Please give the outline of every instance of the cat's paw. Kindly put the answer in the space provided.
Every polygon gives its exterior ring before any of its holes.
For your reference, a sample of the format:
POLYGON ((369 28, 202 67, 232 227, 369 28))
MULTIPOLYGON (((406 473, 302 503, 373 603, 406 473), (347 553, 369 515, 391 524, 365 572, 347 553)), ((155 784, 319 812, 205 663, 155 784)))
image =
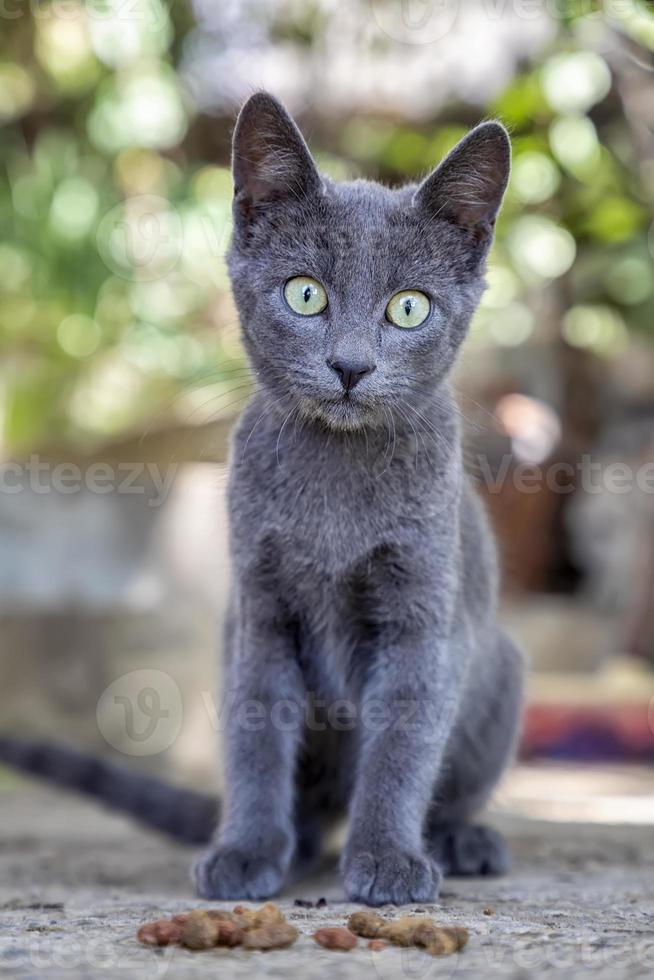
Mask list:
POLYGON ((213 847, 204 854, 194 863, 193 874, 196 891, 202 898, 218 900, 263 900, 272 897, 282 888, 286 874, 285 864, 260 854, 228 847, 213 847))
POLYGON ((372 852, 358 850, 345 856, 342 867, 345 890, 350 900, 374 906, 391 903, 396 905, 431 902, 437 897, 442 876, 436 863, 420 853, 405 852, 389 847, 372 852))
POLYGON ((500 833, 490 827, 467 825, 458 825, 434 829, 429 848, 430 853, 442 868, 446 876, 466 876, 499 875, 506 873, 509 867, 509 858, 507 846, 500 833))

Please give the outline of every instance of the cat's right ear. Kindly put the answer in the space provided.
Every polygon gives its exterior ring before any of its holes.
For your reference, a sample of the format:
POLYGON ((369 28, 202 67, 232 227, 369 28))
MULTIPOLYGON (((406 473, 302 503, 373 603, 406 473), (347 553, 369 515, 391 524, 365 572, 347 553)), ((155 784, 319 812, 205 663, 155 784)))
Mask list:
POLYGON ((450 222, 468 231, 479 242, 489 242, 509 178, 511 158, 511 148, 509 136, 505 128, 497 121, 487 121, 472 129, 457 145, 429 177, 420 185, 414 197, 414 203, 436 218, 450 222))
POLYGON ((250 219, 270 203, 292 197, 296 198, 318 192, 321 187, 320 176, 306 144, 297 126, 281 104, 268 93, 260 92, 252 96, 244 105, 237 119, 233 139, 232 168, 236 203, 245 218, 250 219))

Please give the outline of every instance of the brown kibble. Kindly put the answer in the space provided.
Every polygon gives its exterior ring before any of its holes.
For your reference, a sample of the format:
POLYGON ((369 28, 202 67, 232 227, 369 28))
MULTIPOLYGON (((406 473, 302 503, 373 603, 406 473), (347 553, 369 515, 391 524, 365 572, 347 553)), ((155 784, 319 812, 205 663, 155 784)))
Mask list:
POLYGON ((456 952, 456 947, 450 940, 445 937, 439 937, 434 943, 426 947, 425 948, 425 952, 430 955, 436 957, 441 957, 451 955, 456 952))
POLYGON ((251 927, 251 920, 241 915, 236 914, 227 910, 219 909, 211 909, 206 912, 211 918, 220 923, 229 923, 234 925, 243 931, 251 927))
POLYGON ((287 920, 282 911, 272 902, 268 902, 255 911, 255 928, 271 925, 286 924, 287 920))
POLYGON ((450 927, 443 927, 443 932, 450 934, 456 943, 457 951, 463 949, 466 945, 469 939, 469 932, 465 927, 455 926, 450 927))
POLYGON ((413 930, 412 941, 414 945, 422 947, 427 947, 436 942, 442 930, 432 921, 428 919, 417 919, 413 930))
POLYGON ((233 912, 221 909, 207 909, 205 913, 213 919, 219 921, 224 921, 234 923, 238 923, 240 917, 233 912))
POLYGON ((258 921, 258 909, 250 908, 240 905, 234 907, 234 913, 236 920, 240 923, 242 928, 247 931, 265 924, 258 921))
POLYGON ((228 921, 217 920, 217 932, 215 945, 219 946, 234 947, 242 944, 244 939, 245 934, 244 930, 235 923, 228 921))
POLYGON ((372 939, 377 937, 381 929, 386 925, 385 921, 379 914, 372 911, 359 911, 350 915, 347 925, 350 931, 361 937, 372 939))
POLYGON ((413 945, 414 941, 414 934, 419 925, 430 926, 434 924, 429 920, 409 916, 405 916, 392 921, 384 923, 378 933, 379 937, 387 940, 395 945, 406 947, 413 945))
POLYGON ((289 923, 272 924, 251 929, 243 934, 243 946, 250 949, 265 950, 285 948, 293 944, 299 935, 298 930, 289 923))
POLYGON ((383 940, 379 939, 373 939, 368 942, 367 947, 369 949, 376 952, 382 951, 388 948, 388 943, 383 940))
POLYGON ((337 950, 348 951, 354 948, 357 944, 357 936, 347 928, 343 927, 325 927, 317 930, 313 935, 314 940, 324 948, 337 950))
POLYGON ((242 905, 235 906, 233 912, 239 925, 245 929, 250 929, 259 928, 270 925, 284 925, 287 921, 281 910, 274 903, 268 902, 258 909, 252 909, 242 905))
POLYGON ((191 912, 181 928, 181 943, 189 949, 198 950, 207 949, 216 945, 220 930, 221 923, 207 911, 199 909, 191 912))
POLYGON ((386 923, 379 930, 378 937, 399 946, 406 947, 413 945, 425 949, 430 955, 437 956, 449 955, 458 951, 464 947, 468 940, 468 931, 461 927, 441 927, 428 918, 406 916, 386 923))
POLYGON ((494 910, 490 907, 486 907, 482 910, 482 914, 486 916, 490 916, 494 914, 494 910))
POLYGON ((450 955, 463 949, 467 943, 469 936, 468 931, 462 927, 443 927, 438 929, 438 934, 433 941, 426 946, 426 950, 430 955, 439 956, 450 955))
POLYGON ((236 905, 233 910, 233 914, 243 929, 247 930, 255 927, 255 919, 256 911, 245 906, 241 905, 236 905))
POLYGON ((143 924, 138 930, 137 935, 138 941, 145 945, 161 947, 180 943, 181 938, 181 925, 173 921, 166 919, 162 919, 143 924))

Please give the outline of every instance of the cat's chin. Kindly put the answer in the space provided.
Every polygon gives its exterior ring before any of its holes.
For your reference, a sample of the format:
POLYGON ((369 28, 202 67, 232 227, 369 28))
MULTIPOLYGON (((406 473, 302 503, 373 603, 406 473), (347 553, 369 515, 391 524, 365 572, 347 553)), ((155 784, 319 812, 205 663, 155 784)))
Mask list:
POLYGON ((371 408, 361 403, 344 398, 328 402, 310 403, 304 405, 307 416, 333 430, 347 432, 359 430, 375 422, 375 415, 371 408))

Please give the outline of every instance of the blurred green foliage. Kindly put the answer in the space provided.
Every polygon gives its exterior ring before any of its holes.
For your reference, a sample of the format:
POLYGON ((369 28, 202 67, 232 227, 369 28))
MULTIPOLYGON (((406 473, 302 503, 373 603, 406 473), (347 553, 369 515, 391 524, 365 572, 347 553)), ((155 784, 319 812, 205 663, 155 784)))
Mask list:
MULTIPOLYGON (((149 425, 201 421, 232 410, 247 388, 223 258, 229 235, 231 186, 225 164, 189 135, 197 114, 178 70, 179 53, 193 22, 187 4, 134 0, 129 9, 141 15, 122 19, 116 2, 101 0, 78 5, 39 4, 3 21, 0 42, 0 404, 3 451, 17 453, 45 447, 89 448, 149 425)), ((513 176, 499 228, 487 294, 475 327, 476 342, 511 347, 537 341, 542 295, 555 296, 562 312, 556 327, 566 342, 608 358, 621 353, 632 331, 651 332, 654 321, 654 282, 650 234, 654 196, 654 164, 640 146, 613 70, 588 39, 589 24, 571 10, 558 24, 558 36, 540 63, 526 65, 485 111, 502 118, 512 130, 515 156, 513 176)), ((322 165, 339 176, 361 173, 393 181, 413 178, 435 164, 483 111, 471 106, 450 106, 435 119, 417 124, 375 116, 352 119, 314 141, 322 165)), ((650 64, 654 47, 654 18, 645 5, 633 4, 606 30, 617 31, 650 64)), ((275 26, 284 43, 314 44, 316 24, 275 26)))

